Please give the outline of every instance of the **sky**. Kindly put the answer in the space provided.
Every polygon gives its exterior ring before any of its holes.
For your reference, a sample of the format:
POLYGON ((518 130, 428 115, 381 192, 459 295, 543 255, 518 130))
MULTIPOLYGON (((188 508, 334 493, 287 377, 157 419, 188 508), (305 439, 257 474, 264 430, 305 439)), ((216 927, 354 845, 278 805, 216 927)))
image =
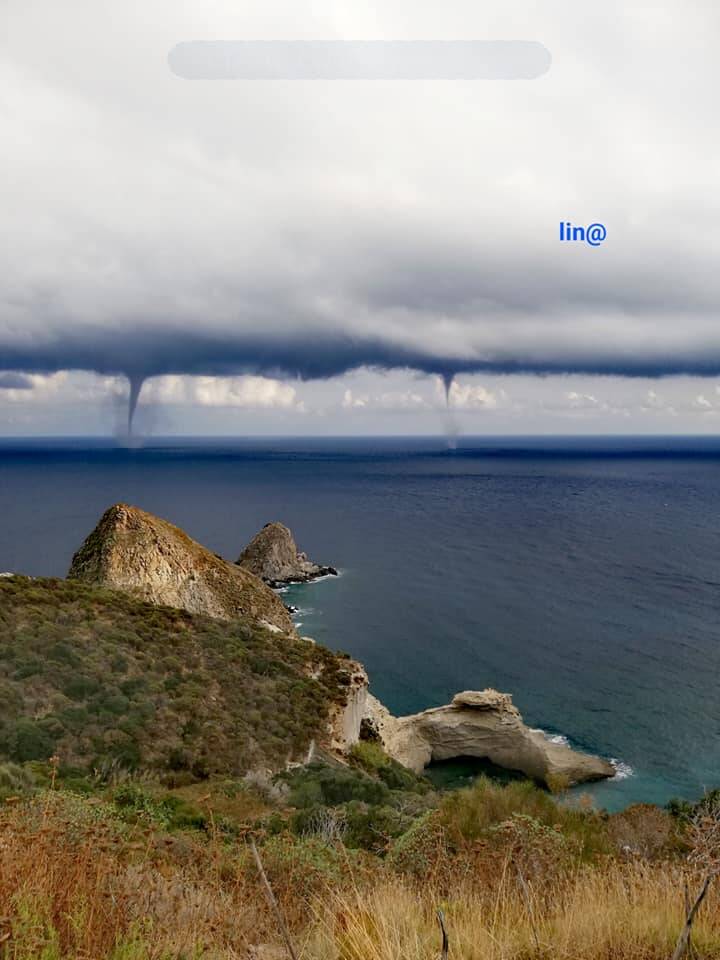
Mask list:
POLYGON ((691 1, 627 2, 498 0, 480 5, 468 2, 313 0, 145 2, 3 0, 0 16, 0 193, 4 239, 0 249, 0 435, 123 434, 131 383, 139 397, 134 432, 153 434, 715 433, 720 423, 720 174, 715 96, 720 70, 714 47, 720 31, 720 7, 691 1), (212 40, 531 40, 545 45, 551 68, 534 80, 185 80, 174 74, 167 59, 177 44, 212 40), (559 240, 559 222, 605 224, 608 237, 601 246, 559 240))

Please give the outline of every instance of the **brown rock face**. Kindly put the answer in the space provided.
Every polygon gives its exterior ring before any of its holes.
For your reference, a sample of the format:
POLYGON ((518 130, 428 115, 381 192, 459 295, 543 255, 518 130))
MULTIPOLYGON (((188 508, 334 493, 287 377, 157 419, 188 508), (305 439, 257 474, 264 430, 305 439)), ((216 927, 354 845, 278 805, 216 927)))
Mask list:
POLYGON ((192 539, 179 528, 158 517, 132 506, 117 504, 108 509, 72 559, 68 577, 129 592, 149 602, 182 608, 192 612, 226 620, 245 617, 285 632, 294 633, 291 617, 281 601, 270 588, 248 571, 222 559, 192 539))
POLYGON ((249 571, 272 586, 279 586, 289 583, 305 582, 328 574, 336 575, 337 571, 331 567, 318 565, 309 560, 305 553, 299 552, 291 531, 281 523, 273 522, 265 525, 241 554, 237 562, 239 566, 249 571))

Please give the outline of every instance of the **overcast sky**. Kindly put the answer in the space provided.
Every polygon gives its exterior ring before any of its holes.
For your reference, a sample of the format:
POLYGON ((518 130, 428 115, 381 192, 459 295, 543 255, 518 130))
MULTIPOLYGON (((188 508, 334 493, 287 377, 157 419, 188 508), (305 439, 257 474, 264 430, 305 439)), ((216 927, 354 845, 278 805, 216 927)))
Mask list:
POLYGON ((123 430, 129 376, 143 385, 135 428, 148 433, 375 433, 716 432, 720 424, 720 173, 717 114, 719 7, 690 0, 640 2, 426 2, 422 0, 269 0, 261 5, 240 0, 148 0, 144 4, 85 0, 3 0, 0 16, 0 187, 4 230, 0 258, 0 434, 110 433, 123 430), (535 81, 186 81, 170 72, 167 55, 179 41, 246 40, 489 39, 541 41, 553 55, 550 71, 535 81), (558 240, 559 221, 606 224, 608 239, 598 248, 558 240), (447 413, 442 378, 455 374, 447 413))

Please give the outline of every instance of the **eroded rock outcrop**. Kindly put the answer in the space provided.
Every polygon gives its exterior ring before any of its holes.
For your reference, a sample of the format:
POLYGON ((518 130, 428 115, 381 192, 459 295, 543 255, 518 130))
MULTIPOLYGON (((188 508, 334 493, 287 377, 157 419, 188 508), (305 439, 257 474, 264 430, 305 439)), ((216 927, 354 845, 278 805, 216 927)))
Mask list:
POLYGON ((615 772, 611 764, 604 759, 575 751, 565 746, 549 742, 542 733, 526 727, 510 695, 489 689, 482 691, 465 691, 456 695, 451 704, 409 716, 396 718, 372 696, 368 695, 367 721, 381 739, 388 754, 404 765, 419 773, 431 762, 466 756, 486 759, 503 768, 520 772, 537 781, 551 785, 561 779, 573 784, 612 777, 615 772))
POLYGON ((120 503, 110 507, 73 557, 68 577, 129 592, 146 601, 175 607, 221 619, 248 618, 274 629, 294 634, 295 630, 289 613, 277 595, 264 583, 250 572, 219 557, 192 539, 183 531, 169 522, 135 507, 120 503))
POLYGON ((336 575, 337 571, 332 567, 319 565, 309 560, 304 552, 299 552, 291 531, 282 523, 274 522, 265 525, 242 552, 236 564, 249 571, 273 588, 291 583, 306 582, 327 575, 336 575))
POLYGON ((346 663, 347 667, 347 683, 345 687, 346 697, 345 703, 331 711, 329 731, 332 749, 344 754, 360 740, 361 730, 364 719, 368 713, 369 683, 367 674, 362 664, 357 661, 347 659, 346 663))

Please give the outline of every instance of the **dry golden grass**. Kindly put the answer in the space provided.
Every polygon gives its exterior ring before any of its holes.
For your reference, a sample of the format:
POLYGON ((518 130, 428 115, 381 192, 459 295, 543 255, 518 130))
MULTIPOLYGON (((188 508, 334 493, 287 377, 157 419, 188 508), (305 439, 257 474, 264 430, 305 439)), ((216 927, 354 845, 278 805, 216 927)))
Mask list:
POLYGON ((270 932, 254 880, 218 848, 179 838, 156 836, 149 831, 123 829, 98 805, 79 804, 59 795, 48 795, 41 803, 19 806, 6 813, 0 825, 0 938, 6 937, 0 956, 14 960, 86 960, 133 960, 178 957, 245 957, 247 945, 270 932))
MULTIPOLYGON (((434 960, 439 955, 440 937, 435 912, 439 902, 444 910, 450 938, 450 957, 459 960, 618 960, 668 960, 683 922, 683 870, 667 865, 622 864, 615 862, 603 868, 583 868, 550 891, 537 891, 530 885, 525 896, 520 886, 509 879, 484 895, 475 882, 460 888, 454 896, 443 902, 428 888, 418 888, 398 879, 381 885, 370 891, 335 895, 330 905, 322 904, 304 956, 320 960, 434 960)), ((720 901, 716 893, 702 910, 693 932, 693 943, 700 957, 720 958, 720 901)))
MULTIPOLYGON (((397 874, 390 865, 370 856, 352 858, 340 848, 325 848, 317 842, 279 839, 261 848, 266 868, 303 960, 436 960, 441 946, 435 910, 445 910, 453 960, 668 960, 682 925, 684 884, 697 888, 701 875, 678 856, 670 860, 623 860, 611 856, 562 869, 540 858, 518 870, 517 844, 506 846, 504 859, 476 844, 447 860, 447 851, 438 845, 438 859, 422 877, 397 874)), ((7 805, 0 815, 0 956, 5 960, 184 960, 283 956, 281 952, 256 952, 259 944, 279 945, 280 939, 245 844, 158 834, 119 823, 102 803, 82 801, 57 792, 28 802, 7 805)), ((720 959, 720 882, 701 909, 692 935, 698 957, 720 959)), ((533 857, 547 857, 546 849, 535 846, 533 857)))

